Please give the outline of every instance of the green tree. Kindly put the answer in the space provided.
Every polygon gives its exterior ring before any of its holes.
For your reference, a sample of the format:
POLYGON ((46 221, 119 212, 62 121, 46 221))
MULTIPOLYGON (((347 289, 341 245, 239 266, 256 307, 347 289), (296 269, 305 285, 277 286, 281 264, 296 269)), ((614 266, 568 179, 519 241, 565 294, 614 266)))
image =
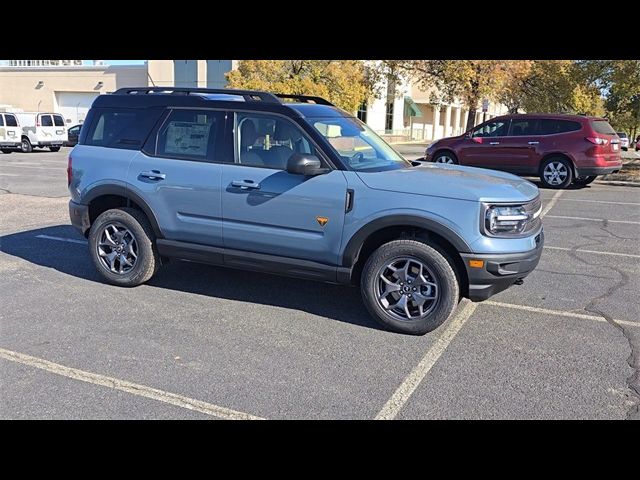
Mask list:
POLYGON ((606 74, 606 108, 611 124, 618 130, 625 130, 633 140, 640 131, 640 60, 618 60, 609 62, 606 74))
POLYGON ((320 96, 349 112, 355 113, 360 105, 374 93, 373 84, 375 80, 370 74, 363 62, 350 60, 245 60, 240 62, 238 68, 226 74, 229 88, 254 89, 282 93, 320 96))

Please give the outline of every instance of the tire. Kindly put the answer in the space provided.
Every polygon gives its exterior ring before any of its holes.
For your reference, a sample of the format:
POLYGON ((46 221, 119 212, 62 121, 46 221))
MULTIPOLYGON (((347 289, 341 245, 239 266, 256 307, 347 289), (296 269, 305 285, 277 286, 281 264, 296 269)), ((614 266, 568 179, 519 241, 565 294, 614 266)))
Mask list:
POLYGON ((579 176, 574 179, 573 184, 577 186, 585 186, 593 182, 597 177, 598 176, 583 176, 581 177, 579 176))
POLYGON ((146 282, 155 274, 161 265, 160 257, 155 244, 155 236, 148 220, 144 214, 135 208, 121 208, 108 210, 99 215, 91 227, 89 237, 89 243, 90 255, 97 270, 108 283, 125 287, 133 287, 146 282), (125 229, 130 233, 125 235, 124 240, 131 244, 131 236, 135 239, 134 247, 137 257, 134 262, 132 256, 127 255, 132 266, 120 261, 117 257, 121 257, 109 243, 103 243, 102 252, 106 254, 115 253, 114 258, 111 263, 117 272, 111 271, 108 266, 109 260, 106 255, 102 257, 98 252, 99 242, 104 239, 104 231, 109 227, 111 239, 117 240, 122 231, 114 233, 113 227, 120 229, 125 229))
POLYGON ((23 153, 30 153, 33 151, 33 147, 30 142, 28 138, 23 138, 21 143, 21 147, 20 148, 23 153))
POLYGON ((3 154, 8 154, 12 153, 12 150, 7 149, 3 149, 1 150, 3 154))
POLYGON ((381 246, 371 254, 364 267, 361 278, 361 292, 364 304, 372 317, 387 329, 395 332, 416 335, 422 335, 435 329, 447 320, 456 307, 459 299, 459 284, 451 264, 441 252, 426 242, 415 240, 393 240, 381 246), (422 279, 436 285, 434 300, 423 300, 422 309, 415 303, 416 294, 422 298, 434 296, 433 287, 425 285, 417 273, 422 271, 422 279), (404 267, 407 261, 413 262, 409 269, 409 276, 402 267, 390 276, 389 265, 404 267), (380 292, 384 288, 383 294, 391 283, 394 290, 382 300, 380 292), (402 307, 389 308, 400 302, 403 296, 407 305, 401 315, 402 307), (404 291, 404 296, 395 290, 396 287, 404 291), (415 293, 418 287, 422 295, 415 293), (418 262, 423 265, 418 270, 418 262), (381 276, 385 276, 386 281, 381 280, 381 276), (405 312, 409 309, 409 319, 405 312), (400 284, 404 274, 405 281, 400 284), (419 286, 418 281, 424 285, 419 286))
POLYGON ((447 151, 440 151, 435 154, 433 160, 434 163, 451 164, 459 164, 457 157, 453 152, 447 151))
POLYGON ((557 156, 548 158, 541 164, 539 176, 544 187, 554 189, 563 189, 568 187, 573 182, 573 167, 570 161, 564 157, 557 156), (554 175, 554 170, 556 171, 557 175, 554 175))
POLYGON ((58 152, 60 149, 60 147, 49 147, 49 150, 52 152, 58 152))

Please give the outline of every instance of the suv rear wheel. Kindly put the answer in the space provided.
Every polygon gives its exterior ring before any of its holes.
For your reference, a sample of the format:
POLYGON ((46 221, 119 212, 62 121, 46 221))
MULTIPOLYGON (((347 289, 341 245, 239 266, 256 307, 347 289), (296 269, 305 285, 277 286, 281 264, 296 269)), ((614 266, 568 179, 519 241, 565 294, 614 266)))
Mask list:
POLYGON ((563 157, 551 157, 543 162, 540 168, 540 178, 543 185, 548 188, 561 189, 568 187, 573 182, 573 169, 570 161, 563 157))
POLYGON ((129 287, 137 286, 149 280, 156 272, 161 265, 160 258, 154 243, 155 238, 150 223, 141 211, 131 208, 120 208, 108 210, 99 215, 91 227, 89 237, 89 247, 91 257, 99 273, 111 284, 129 287))
POLYGON ((456 275, 450 263, 443 254, 425 242, 414 240, 394 240, 379 247, 368 259, 363 270, 361 280, 361 291, 364 303, 370 314, 387 329, 401 333, 422 335, 435 329, 447 320, 457 305, 459 297, 459 287, 456 275))
POLYGON ((459 164, 458 160, 455 154, 449 151, 443 151, 438 153, 434 156, 433 163, 454 164, 459 164))

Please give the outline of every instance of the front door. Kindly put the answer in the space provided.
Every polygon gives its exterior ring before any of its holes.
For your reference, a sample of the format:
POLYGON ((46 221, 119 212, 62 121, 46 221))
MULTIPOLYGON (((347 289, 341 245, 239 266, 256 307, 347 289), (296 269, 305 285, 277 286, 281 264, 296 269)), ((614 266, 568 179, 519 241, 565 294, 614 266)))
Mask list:
MULTIPOLYGON (((234 122, 235 156, 234 163, 223 165, 222 186, 222 198, 224 229, 224 244, 227 249, 311 261, 329 265, 337 265, 344 218, 347 181, 340 170, 332 170, 328 173, 311 177, 288 173, 286 169, 287 159, 296 152, 315 155, 322 159, 322 155, 299 127, 285 117, 258 113, 236 113, 234 122)), ((238 257, 237 251, 225 257, 225 262, 233 264, 238 257)))
POLYGON ((465 138, 465 143, 460 150, 460 156, 459 160, 460 164, 484 168, 496 168, 500 163, 499 158, 504 154, 501 149, 501 145, 503 138, 507 133, 509 120, 491 120, 478 126, 473 129, 469 138, 465 138))
MULTIPOLYGON (((151 135, 142 151, 138 151, 131 162, 128 173, 128 187, 147 203, 156 216, 160 228, 166 239, 222 247, 221 183, 225 113, 220 111, 175 109, 171 111, 151 135)), ((145 119, 130 118, 126 120, 133 125, 145 119)), ((124 115, 144 115, 144 110, 139 110, 124 115)), ((123 126, 122 118, 118 123, 123 126)))

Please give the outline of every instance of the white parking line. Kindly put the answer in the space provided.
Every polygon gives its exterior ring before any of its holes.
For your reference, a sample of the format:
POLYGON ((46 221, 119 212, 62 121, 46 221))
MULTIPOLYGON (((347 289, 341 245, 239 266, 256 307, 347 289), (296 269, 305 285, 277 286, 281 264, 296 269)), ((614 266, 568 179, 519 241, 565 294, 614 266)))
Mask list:
POLYGON ((567 219, 581 220, 601 222, 614 223, 629 224, 633 224, 640 225, 640 222, 634 221, 613 220, 603 219, 584 217, 560 216, 554 215, 548 215, 547 219, 548 218, 567 219))
POLYGON ((395 418, 424 378, 429 372, 464 324, 475 311, 477 304, 469 302, 452 320, 449 325, 426 353, 419 363, 404 380, 376 416, 375 420, 391 420, 395 418))
POLYGON ((204 414, 227 420, 262 420, 263 418, 248 414, 169 392, 115 378, 73 368, 21 353, 0 348, 0 358, 33 367, 72 379, 106 387, 139 396, 148 398, 190 410, 197 411, 204 414))
MULTIPOLYGON (((507 308, 556 316, 560 316, 590 320, 601 322, 607 322, 607 320, 600 316, 586 314, 582 314, 573 312, 556 310, 520 305, 506 303, 487 300, 481 304, 505 308, 507 308)), ((623 325, 635 327, 640 327, 640 322, 633 322, 624 320, 614 319, 615 322, 623 325)))
POLYGON ((575 249, 563 247, 549 246, 544 245, 543 249, 548 249, 564 251, 572 251, 584 253, 595 254, 618 256, 634 258, 640 258, 640 255, 623 253, 611 252, 597 251, 581 249, 575 249))
POLYGON ((562 201, 576 202, 597 203, 605 204, 624 205, 629 205, 640 206, 640 203, 631 202, 627 202, 605 201, 597 200, 579 199, 575 199, 564 198, 559 200, 562 201))
POLYGON ((46 234, 42 234, 40 235, 36 235, 36 238, 40 238, 45 239, 59 241, 74 243, 82 244, 86 244, 88 243, 86 240, 74 239, 60 237, 45 235, 46 234))
POLYGON ((542 218, 547 215, 547 213, 551 210, 558 200, 560 196, 564 193, 564 190, 558 190, 551 199, 547 205, 543 210, 540 215, 541 219, 542 218))

